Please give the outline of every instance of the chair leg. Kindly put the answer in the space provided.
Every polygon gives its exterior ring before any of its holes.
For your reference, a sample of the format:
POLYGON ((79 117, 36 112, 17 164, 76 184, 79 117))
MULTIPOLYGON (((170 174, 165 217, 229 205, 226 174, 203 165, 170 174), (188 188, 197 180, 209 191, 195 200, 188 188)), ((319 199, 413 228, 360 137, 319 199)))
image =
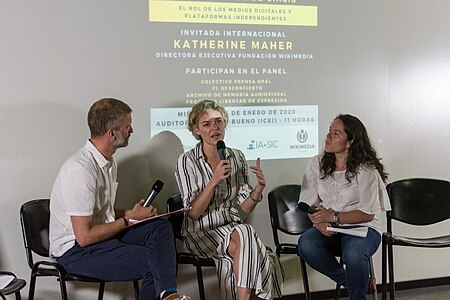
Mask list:
POLYGON ((307 300, 311 300, 308 278, 307 274, 306 263, 302 257, 300 257, 301 270, 303 281, 305 295, 305 299, 307 300))
MULTIPOLYGON (((341 288, 339 283, 336 283, 335 298, 335 300, 339 300, 340 296, 340 290, 341 288)), ((342 266, 343 265, 342 258, 343 257, 339 257, 339 262, 342 266)))
POLYGON ((67 290, 66 286, 66 282, 62 276, 61 276, 59 281, 60 281, 61 298, 63 300, 68 300, 67 290))
POLYGON ((30 300, 34 300, 35 287, 36 283, 36 275, 33 271, 31 272, 30 283, 28 299, 30 300))
POLYGON ((336 283, 336 289, 335 296, 335 300, 339 300, 340 296, 340 284, 338 283, 336 283))
POLYGON ((198 263, 194 266, 196 266, 197 277, 198 283, 199 292, 200 300, 206 300, 206 296, 205 295, 203 278, 202 269, 201 265, 198 263))
POLYGON ((387 247, 386 242, 387 238, 383 233, 382 240, 382 300, 386 300, 387 288, 387 247))
POLYGON ((388 245, 388 256, 389 276, 389 280, 390 294, 390 298, 391 300, 395 300, 395 285, 394 272, 393 251, 393 247, 392 243, 389 242, 388 245))
POLYGON ((103 298, 105 287, 105 283, 103 280, 102 283, 101 281, 99 285, 98 300, 103 300, 103 298))
POLYGON ((137 300, 139 300, 139 293, 140 291, 139 282, 140 281, 137 280, 133 281, 134 290, 135 298, 137 300))

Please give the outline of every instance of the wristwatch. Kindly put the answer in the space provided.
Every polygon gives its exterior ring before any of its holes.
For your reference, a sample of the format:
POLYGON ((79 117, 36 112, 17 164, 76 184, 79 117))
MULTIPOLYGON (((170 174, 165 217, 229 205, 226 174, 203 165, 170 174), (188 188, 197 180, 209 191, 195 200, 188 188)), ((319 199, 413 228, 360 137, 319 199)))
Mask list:
POLYGON ((335 225, 339 225, 340 223, 340 216, 339 211, 334 211, 334 218, 332 223, 335 225))

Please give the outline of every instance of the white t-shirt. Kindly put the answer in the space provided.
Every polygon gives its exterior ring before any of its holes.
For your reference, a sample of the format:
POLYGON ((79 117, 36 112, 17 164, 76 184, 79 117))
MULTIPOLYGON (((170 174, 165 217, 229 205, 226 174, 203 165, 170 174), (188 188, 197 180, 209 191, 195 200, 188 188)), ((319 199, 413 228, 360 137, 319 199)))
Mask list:
POLYGON ((114 160, 109 161, 100 153, 90 141, 87 141, 84 147, 64 162, 60 170, 53 187, 50 200, 50 227, 49 231, 50 245, 50 254, 55 257, 60 257, 75 244, 75 237, 70 217, 73 216, 93 216, 93 225, 111 222, 115 220, 114 203, 118 184, 117 179, 117 165, 114 160))
POLYGON ((376 215, 371 222, 359 224, 373 228, 381 233, 381 225, 377 214, 391 209, 389 200, 385 185, 381 177, 376 168, 368 166, 361 166, 358 170, 356 175, 349 183, 345 176, 345 171, 336 171, 325 179, 320 179, 320 160, 323 155, 318 155, 311 160, 307 168, 303 179, 299 201, 304 202, 310 205, 321 205, 325 208, 341 212, 346 212, 355 210, 359 210, 365 213, 376 215))

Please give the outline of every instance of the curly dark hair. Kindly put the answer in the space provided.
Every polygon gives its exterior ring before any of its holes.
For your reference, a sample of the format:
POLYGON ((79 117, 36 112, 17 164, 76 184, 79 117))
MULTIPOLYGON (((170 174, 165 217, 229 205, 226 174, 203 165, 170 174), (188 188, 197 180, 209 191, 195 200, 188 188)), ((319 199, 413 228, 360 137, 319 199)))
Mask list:
MULTIPOLYGON (((385 172, 384 167, 377 155, 375 150, 372 145, 366 129, 362 122, 357 117, 347 114, 340 114, 334 120, 340 119, 343 123, 345 132, 349 141, 352 141, 349 149, 346 170, 345 176, 348 181, 355 177, 359 167, 362 166, 371 166, 376 168, 385 184, 389 174, 385 172)), ((325 152, 320 163, 321 174, 320 178, 325 179, 335 171, 336 167, 336 158, 334 153, 329 153, 325 152)))

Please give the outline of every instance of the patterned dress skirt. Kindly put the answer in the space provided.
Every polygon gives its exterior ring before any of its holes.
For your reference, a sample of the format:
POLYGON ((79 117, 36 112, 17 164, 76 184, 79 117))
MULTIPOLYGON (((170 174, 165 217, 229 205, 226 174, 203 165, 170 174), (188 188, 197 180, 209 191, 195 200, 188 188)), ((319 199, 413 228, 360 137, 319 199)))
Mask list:
POLYGON ((237 287, 252 288, 259 299, 266 299, 281 298, 282 294, 282 287, 284 279, 284 273, 278 256, 270 250, 266 248, 256 233, 251 225, 245 224, 234 223, 225 225, 210 231, 200 231, 192 233, 187 232, 184 240, 185 248, 192 253, 213 258, 215 262, 221 296, 223 300, 237 300, 237 287), (237 231, 240 237, 239 276, 238 281, 236 281, 233 268, 233 259, 228 255, 227 250, 229 243, 231 234, 233 230, 237 231))

